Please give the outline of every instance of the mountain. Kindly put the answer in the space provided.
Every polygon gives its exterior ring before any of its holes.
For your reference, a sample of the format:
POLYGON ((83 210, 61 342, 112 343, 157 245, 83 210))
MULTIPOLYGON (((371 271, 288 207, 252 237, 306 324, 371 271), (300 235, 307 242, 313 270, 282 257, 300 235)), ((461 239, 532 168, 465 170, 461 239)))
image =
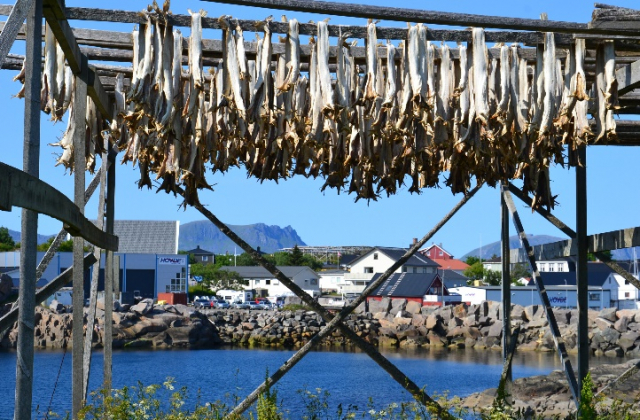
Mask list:
MULTIPOLYGON (((231 230, 256 249, 259 245, 261 252, 272 253, 281 248, 306 245, 290 225, 284 228, 274 225, 270 226, 262 223, 248 225, 228 225, 231 230)), ((238 253, 243 253, 241 249, 209 221, 203 220, 180 225, 178 249, 183 250, 190 250, 199 246, 203 249, 218 254, 233 253, 237 249, 238 253)))
MULTIPOLYGON (((494 255, 501 256, 501 241, 497 241, 475 249, 462 256, 460 259, 464 261, 467 257, 472 256, 479 257, 483 259, 489 259, 494 255)), ((548 235, 528 235, 529 242, 532 246, 554 242, 562 240, 564 239, 548 235)), ((521 248, 519 237, 517 235, 509 236, 510 248, 512 249, 517 248, 521 248)))
MULTIPOLYGON (((9 234, 16 243, 21 242, 21 232, 8 229, 9 234)), ((37 237, 37 243, 40 244, 45 242, 51 237, 55 235, 44 235, 38 234, 37 237)))

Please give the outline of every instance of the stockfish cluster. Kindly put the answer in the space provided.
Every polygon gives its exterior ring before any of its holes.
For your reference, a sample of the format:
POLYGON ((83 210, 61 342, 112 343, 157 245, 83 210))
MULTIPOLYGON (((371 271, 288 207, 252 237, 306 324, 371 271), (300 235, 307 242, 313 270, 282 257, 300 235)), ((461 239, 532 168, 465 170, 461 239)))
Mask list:
MULTIPOLYGON (((183 35, 169 24, 167 8, 151 7, 144 14, 145 23, 133 30, 133 74, 129 89, 125 91, 122 74, 116 78, 115 94, 116 112, 107 131, 112 142, 125 151, 123 159, 141 168, 139 186, 151 187, 151 172, 161 183, 159 189, 174 193, 179 185, 185 189, 185 205, 198 202, 197 190, 210 187, 204 172, 226 172, 231 167, 244 167, 249 177, 276 181, 297 175, 325 178, 324 186, 355 193, 357 199, 375 199, 383 192, 390 196, 406 183, 410 192, 440 185, 442 175, 453 193, 467 192, 473 180, 491 185, 516 178, 523 178, 523 191, 534 194, 534 206, 554 207, 549 181, 550 164, 579 165, 574 153, 579 144, 616 140, 616 125, 612 114, 618 106, 613 41, 603 41, 597 50, 596 81, 587 89, 584 67, 586 42, 579 39, 559 58, 552 33, 545 33, 544 45, 538 47, 535 65, 529 66, 520 46, 499 44, 489 55, 483 29, 473 28, 471 42, 453 47, 428 41, 426 25, 408 25, 407 39, 397 44, 378 42, 375 22, 367 23, 366 64, 357 64, 348 32, 340 35, 335 46, 330 46, 327 22, 317 23, 317 35, 309 38, 309 55, 302 60, 298 20, 289 19, 284 52, 274 57, 269 19, 256 23, 256 56, 246 54, 244 34, 237 21, 227 16, 218 18, 223 31, 223 58, 218 66, 204 71, 202 55, 202 12, 191 12, 191 35, 188 39, 188 67, 182 66, 183 35), (589 125, 589 112, 596 124, 589 125)), ((53 41, 45 49, 46 109, 57 119, 69 105, 67 76, 53 41)), ((65 149, 58 162, 70 168, 73 152, 67 133, 74 130, 71 125, 58 145, 65 149)), ((92 135, 100 134, 94 106, 93 115, 86 118, 92 135)))

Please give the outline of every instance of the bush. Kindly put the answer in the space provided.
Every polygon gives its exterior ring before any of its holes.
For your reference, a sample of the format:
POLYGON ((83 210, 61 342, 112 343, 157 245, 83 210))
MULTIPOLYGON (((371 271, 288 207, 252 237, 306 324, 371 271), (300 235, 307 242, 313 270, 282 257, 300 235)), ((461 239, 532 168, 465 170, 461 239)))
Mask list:
POLYGON ((215 292, 208 288, 204 287, 200 285, 195 285, 197 286, 189 286, 188 291, 189 297, 192 301, 196 296, 215 296, 215 292))

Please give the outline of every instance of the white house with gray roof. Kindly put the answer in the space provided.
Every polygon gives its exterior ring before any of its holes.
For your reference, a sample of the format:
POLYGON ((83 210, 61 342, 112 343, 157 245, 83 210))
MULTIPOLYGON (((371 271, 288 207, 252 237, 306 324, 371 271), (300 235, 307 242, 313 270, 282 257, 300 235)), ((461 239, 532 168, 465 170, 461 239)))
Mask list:
MULTIPOLYGON (((383 247, 375 247, 368 252, 352 262, 350 272, 345 274, 344 279, 346 285, 342 289, 344 293, 360 293, 364 290, 375 273, 383 273, 397 261, 407 252, 407 248, 383 247)), ((436 262, 419 253, 417 253, 410 257, 408 261, 397 269, 395 273, 416 273, 435 274, 439 266, 436 262)))
MULTIPOLYGON (((221 270, 235 271, 244 279, 248 281, 248 285, 244 287, 247 290, 254 290, 257 297, 262 297, 291 296, 295 294, 264 268, 260 266, 222 266, 221 270)), ((312 296, 320 296, 319 281, 319 277, 317 273, 309 267, 305 266, 277 266, 279 270, 307 293, 312 296)))

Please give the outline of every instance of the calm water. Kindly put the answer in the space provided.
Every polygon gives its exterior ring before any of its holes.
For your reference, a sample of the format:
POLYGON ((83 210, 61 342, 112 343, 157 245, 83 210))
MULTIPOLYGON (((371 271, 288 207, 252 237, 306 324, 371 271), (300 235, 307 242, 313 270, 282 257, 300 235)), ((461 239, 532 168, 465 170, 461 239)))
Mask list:
MULTIPOLYGON (((145 385, 163 383, 167 377, 174 377, 176 387, 187 386, 193 398, 188 403, 194 406, 196 391, 200 390, 201 402, 221 400, 232 404, 233 395, 243 398, 263 381, 267 371, 274 372, 294 351, 228 349, 207 350, 115 351, 113 358, 113 387, 133 385, 140 379, 145 385)), ((352 403, 364 411, 371 396, 379 408, 390 403, 410 400, 409 395, 383 370, 365 354, 358 352, 317 351, 309 354, 278 382, 275 388, 292 418, 302 412, 304 403, 298 391, 303 389, 314 390, 320 388, 330 393, 331 413, 340 403, 345 407, 352 403)), ((502 367, 501 355, 494 351, 459 350, 455 351, 419 349, 414 351, 397 351, 384 354, 419 386, 426 386, 426 393, 450 391, 450 395, 465 396, 497 385, 502 367)), ((57 413, 64 413, 71 409, 71 354, 60 351, 38 351, 35 358, 34 397, 34 418, 43 419, 55 386, 54 400, 50 409, 57 413), (62 372, 56 386, 59 368, 62 372)), ((14 414, 16 352, 0 352, 0 420, 11 419, 14 414)), ((544 374, 561 367, 553 353, 520 353, 514 357, 514 378, 544 374)), ((102 381, 102 352, 95 352, 92 363, 94 367, 90 377, 90 390, 98 389, 102 381)), ((610 358, 591 359, 593 364, 618 362, 610 358)))

